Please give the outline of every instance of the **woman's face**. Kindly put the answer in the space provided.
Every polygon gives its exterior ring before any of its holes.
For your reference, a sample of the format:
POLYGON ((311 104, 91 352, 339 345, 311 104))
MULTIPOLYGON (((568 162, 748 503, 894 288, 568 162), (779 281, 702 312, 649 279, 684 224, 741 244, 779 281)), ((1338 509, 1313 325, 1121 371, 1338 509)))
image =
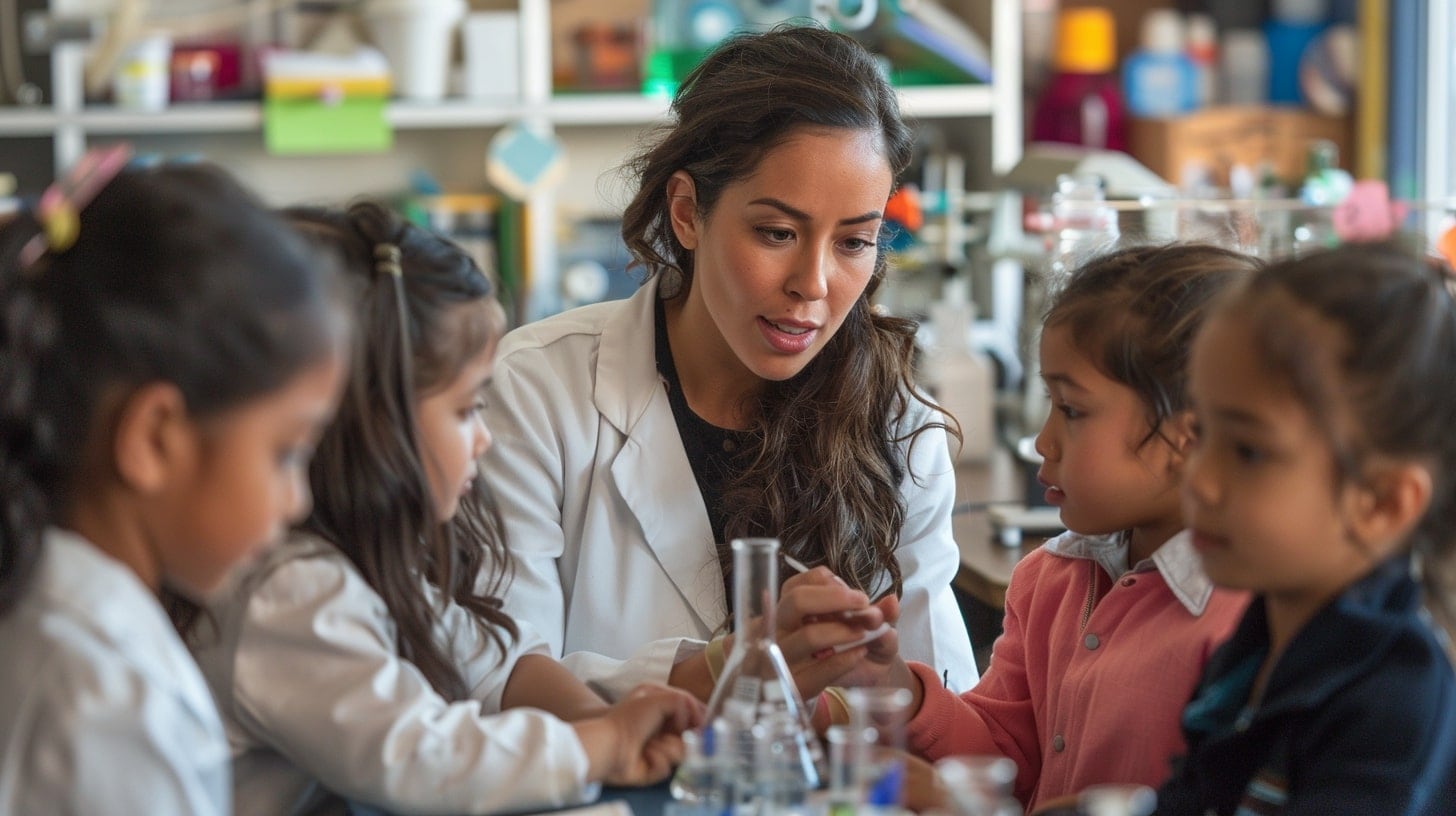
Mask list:
POLYGON ((677 239, 693 253, 693 278, 682 313, 694 348, 686 354, 693 364, 733 377, 780 381, 795 377, 829 342, 867 286, 875 267, 876 247, 884 208, 894 179, 877 130, 804 128, 765 154, 752 175, 726 186, 706 218, 698 215, 692 178, 681 171, 667 185, 677 239))

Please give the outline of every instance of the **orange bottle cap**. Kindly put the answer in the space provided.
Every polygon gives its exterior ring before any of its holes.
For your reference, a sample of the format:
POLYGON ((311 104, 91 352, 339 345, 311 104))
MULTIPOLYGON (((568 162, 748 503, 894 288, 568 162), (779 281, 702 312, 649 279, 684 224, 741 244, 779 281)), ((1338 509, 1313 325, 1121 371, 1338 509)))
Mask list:
POLYGON ((1116 62, 1116 41, 1114 17, 1109 10, 1097 7, 1079 7, 1063 9, 1058 19, 1054 65, 1057 70, 1065 72, 1091 74, 1111 73, 1116 62))

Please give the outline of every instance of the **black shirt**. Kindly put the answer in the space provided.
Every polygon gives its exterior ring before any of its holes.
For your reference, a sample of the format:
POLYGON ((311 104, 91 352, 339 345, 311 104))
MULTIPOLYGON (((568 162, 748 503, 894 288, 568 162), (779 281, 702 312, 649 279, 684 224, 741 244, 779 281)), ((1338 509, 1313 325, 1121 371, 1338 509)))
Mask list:
POLYGON ((726 483, 741 471, 744 465, 741 454, 747 450, 752 437, 751 432, 720 428, 697 416, 687 404, 676 369, 667 332, 663 302, 659 299, 655 306, 656 336, 655 353, 657 369, 667 383, 669 402, 690 464, 704 501, 715 543, 720 548, 725 542, 725 513, 723 505, 723 490, 726 483))

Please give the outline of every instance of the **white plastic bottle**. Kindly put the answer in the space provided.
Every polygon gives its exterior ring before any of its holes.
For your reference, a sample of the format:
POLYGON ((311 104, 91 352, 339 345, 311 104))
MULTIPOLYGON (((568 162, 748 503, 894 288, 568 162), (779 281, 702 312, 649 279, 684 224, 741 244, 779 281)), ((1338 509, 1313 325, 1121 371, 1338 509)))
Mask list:
POLYGON ((969 297, 969 283, 962 274, 946 277, 941 300, 931 305, 931 321, 936 336, 928 357, 928 379, 935 401, 959 423, 962 439, 958 451, 952 439, 951 445, 957 462, 983 462, 990 459, 997 436, 995 421, 995 379, 993 367, 988 357, 972 345, 969 337, 975 308, 969 297))
POLYGON ((1203 108, 1214 104, 1218 97, 1218 52, 1217 31, 1213 18, 1207 14, 1197 13, 1189 16, 1187 24, 1186 53, 1195 68, 1197 94, 1196 99, 1196 108, 1203 108))
POLYGON ((1252 29, 1230 29, 1222 37, 1220 83, 1223 101, 1232 105, 1260 105, 1268 100, 1269 52, 1267 42, 1262 32, 1252 29))
POLYGON ((1181 14, 1174 9, 1154 9, 1145 15, 1142 27, 1142 48, 1127 58, 1123 68, 1124 95, 1130 114, 1142 117, 1167 117, 1189 112, 1197 107, 1198 81, 1196 68, 1184 50, 1184 26, 1181 14))

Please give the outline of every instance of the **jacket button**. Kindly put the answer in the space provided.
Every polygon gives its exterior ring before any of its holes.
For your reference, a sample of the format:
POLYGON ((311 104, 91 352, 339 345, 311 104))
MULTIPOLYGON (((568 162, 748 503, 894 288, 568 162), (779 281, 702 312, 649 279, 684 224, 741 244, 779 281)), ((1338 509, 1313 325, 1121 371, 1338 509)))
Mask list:
POLYGON ((1123 579, 1121 583, 1125 587, 1130 587, 1136 584, 1136 579, 1131 577, 1123 579))
POLYGON ((1065 747, 1065 741, 1063 736, 1057 733, 1052 740, 1052 747, 1054 751, 1059 753, 1064 751, 1065 747))
POLYGON ((1089 650, 1096 650, 1100 645, 1100 640, 1097 635, 1089 633, 1084 638, 1084 645, 1089 650))

